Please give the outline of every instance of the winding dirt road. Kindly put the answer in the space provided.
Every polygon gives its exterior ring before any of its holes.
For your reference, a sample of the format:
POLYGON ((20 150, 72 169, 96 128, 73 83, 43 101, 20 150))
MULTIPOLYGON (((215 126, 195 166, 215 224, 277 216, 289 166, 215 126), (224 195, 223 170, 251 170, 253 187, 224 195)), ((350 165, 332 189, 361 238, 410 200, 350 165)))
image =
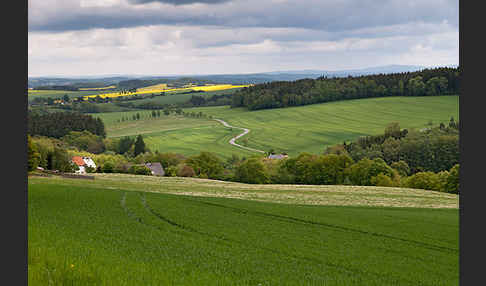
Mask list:
POLYGON ((230 144, 247 150, 256 152, 265 153, 265 151, 260 150, 247 147, 243 146, 239 144, 235 143, 235 139, 236 140, 250 132, 250 130, 246 128, 237 127, 229 125, 228 123, 220 119, 213 119, 224 125, 225 127, 232 128, 242 129, 243 131, 244 132, 229 140, 229 142, 230 144))

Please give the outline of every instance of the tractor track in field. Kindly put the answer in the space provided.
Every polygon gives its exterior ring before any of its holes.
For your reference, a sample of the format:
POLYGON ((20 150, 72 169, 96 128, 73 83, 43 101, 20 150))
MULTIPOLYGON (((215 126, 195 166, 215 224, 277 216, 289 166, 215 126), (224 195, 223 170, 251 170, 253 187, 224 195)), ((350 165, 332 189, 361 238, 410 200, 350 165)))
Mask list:
POLYGON ((429 249, 433 250, 442 251, 458 252, 458 249, 451 248, 408 239, 392 236, 385 234, 377 233, 336 225, 324 223, 301 219, 293 217, 279 215, 256 211, 252 211, 224 205, 215 203, 207 202, 200 200, 196 200, 184 198, 186 200, 199 203, 217 207, 226 208, 238 213, 247 214, 251 214, 260 216, 271 217, 275 218, 281 221, 300 224, 308 224, 322 226, 343 231, 358 233, 368 235, 390 239, 404 242, 420 246, 429 249))
POLYGON ((260 150, 244 146, 241 145, 235 142, 236 140, 249 133, 250 131, 250 129, 239 127, 232 126, 230 125, 226 122, 220 119, 213 119, 219 122, 224 126, 230 128, 234 128, 243 130, 243 133, 240 134, 234 137, 229 140, 229 144, 244 149, 255 152, 264 153, 266 152, 261 150, 260 150))
MULTIPOLYGON (((229 238, 224 236, 200 231, 188 226, 176 222, 167 218, 155 211, 148 205, 145 194, 139 194, 144 208, 150 213, 159 219, 173 226, 189 232, 224 241, 226 243, 235 243, 250 248, 257 249, 289 257, 296 259, 327 266, 335 269, 343 273, 350 273, 352 274, 359 273, 363 275, 368 275, 388 279, 406 281, 412 283, 414 282, 407 279, 394 277, 393 275, 384 275, 381 273, 366 271, 356 268, 349 267, 330 262, 324 261, 317 258, 297 255, 265 247, 258 246, 229 238)), ((233 209, 242 210, 242 213, 253 213, 250 211, 235 208, 233 209)), ((144 224, 150 226, 150 225, 141 222, 144 224)), ((223 206, 229 208, 233 207, 223 206)), ((201 203, 207 203, 206 201, 201 203)), ((286 220, 284 221, 288 222, 290 221, 286 220)))

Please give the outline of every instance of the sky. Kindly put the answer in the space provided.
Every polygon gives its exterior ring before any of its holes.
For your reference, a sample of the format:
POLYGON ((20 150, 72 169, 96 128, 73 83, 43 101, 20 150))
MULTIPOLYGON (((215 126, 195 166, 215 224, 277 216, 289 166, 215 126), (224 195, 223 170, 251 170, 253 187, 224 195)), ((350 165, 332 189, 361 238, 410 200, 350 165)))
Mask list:
POLYGON ((415 65, 429 67, 459 65, 459 1, 441 0, 416 1, 411 0, 183 0, 28 0, 28 77, 43 76, 151 75, 229 74, 311 69, 332 71, 348 69, 356 69, 386 65, 415 65))

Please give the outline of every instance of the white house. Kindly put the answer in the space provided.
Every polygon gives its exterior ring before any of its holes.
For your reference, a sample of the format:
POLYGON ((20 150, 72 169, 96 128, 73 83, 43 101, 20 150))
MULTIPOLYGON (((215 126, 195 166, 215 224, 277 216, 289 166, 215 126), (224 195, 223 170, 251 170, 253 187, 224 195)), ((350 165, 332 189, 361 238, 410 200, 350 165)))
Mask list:
POLYGON ((89 157, 74 156, 71 161, 78 166, 79 170, 75 171, 75 173, 80 174, 85 174, 86 172, 86 167, 90 167, 96 169, 96 165, 93 160, 89 157))
POLYGON ((96 165, 93 160, 89 157, 83 157, 84 162, 85 162, 87 167, 90 167, 96 169, 96 165))

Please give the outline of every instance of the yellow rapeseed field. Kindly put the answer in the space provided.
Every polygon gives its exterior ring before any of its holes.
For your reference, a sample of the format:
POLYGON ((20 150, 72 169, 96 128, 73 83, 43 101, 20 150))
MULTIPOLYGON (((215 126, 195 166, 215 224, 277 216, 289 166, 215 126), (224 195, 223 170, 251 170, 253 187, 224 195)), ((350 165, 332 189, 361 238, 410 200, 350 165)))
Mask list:
POLYGON ((165 89, 146 89, 148 90, 139 89, 135 92, 128 92, 124 93, 118 92, 108 93, 96 95, 92 95, 84 96, 84 100, 88 100, 89 98, 93 98, 99 96, 102 98, 126 96, 133 95, 138 94, 136 95, 144 94, 164 92, 181 91, 197 90, 204 91, 214 91, 246 87, 251 85, 241 85, 221 84, 218 85, 214 85, 196 86, 183 88, 165 89))

